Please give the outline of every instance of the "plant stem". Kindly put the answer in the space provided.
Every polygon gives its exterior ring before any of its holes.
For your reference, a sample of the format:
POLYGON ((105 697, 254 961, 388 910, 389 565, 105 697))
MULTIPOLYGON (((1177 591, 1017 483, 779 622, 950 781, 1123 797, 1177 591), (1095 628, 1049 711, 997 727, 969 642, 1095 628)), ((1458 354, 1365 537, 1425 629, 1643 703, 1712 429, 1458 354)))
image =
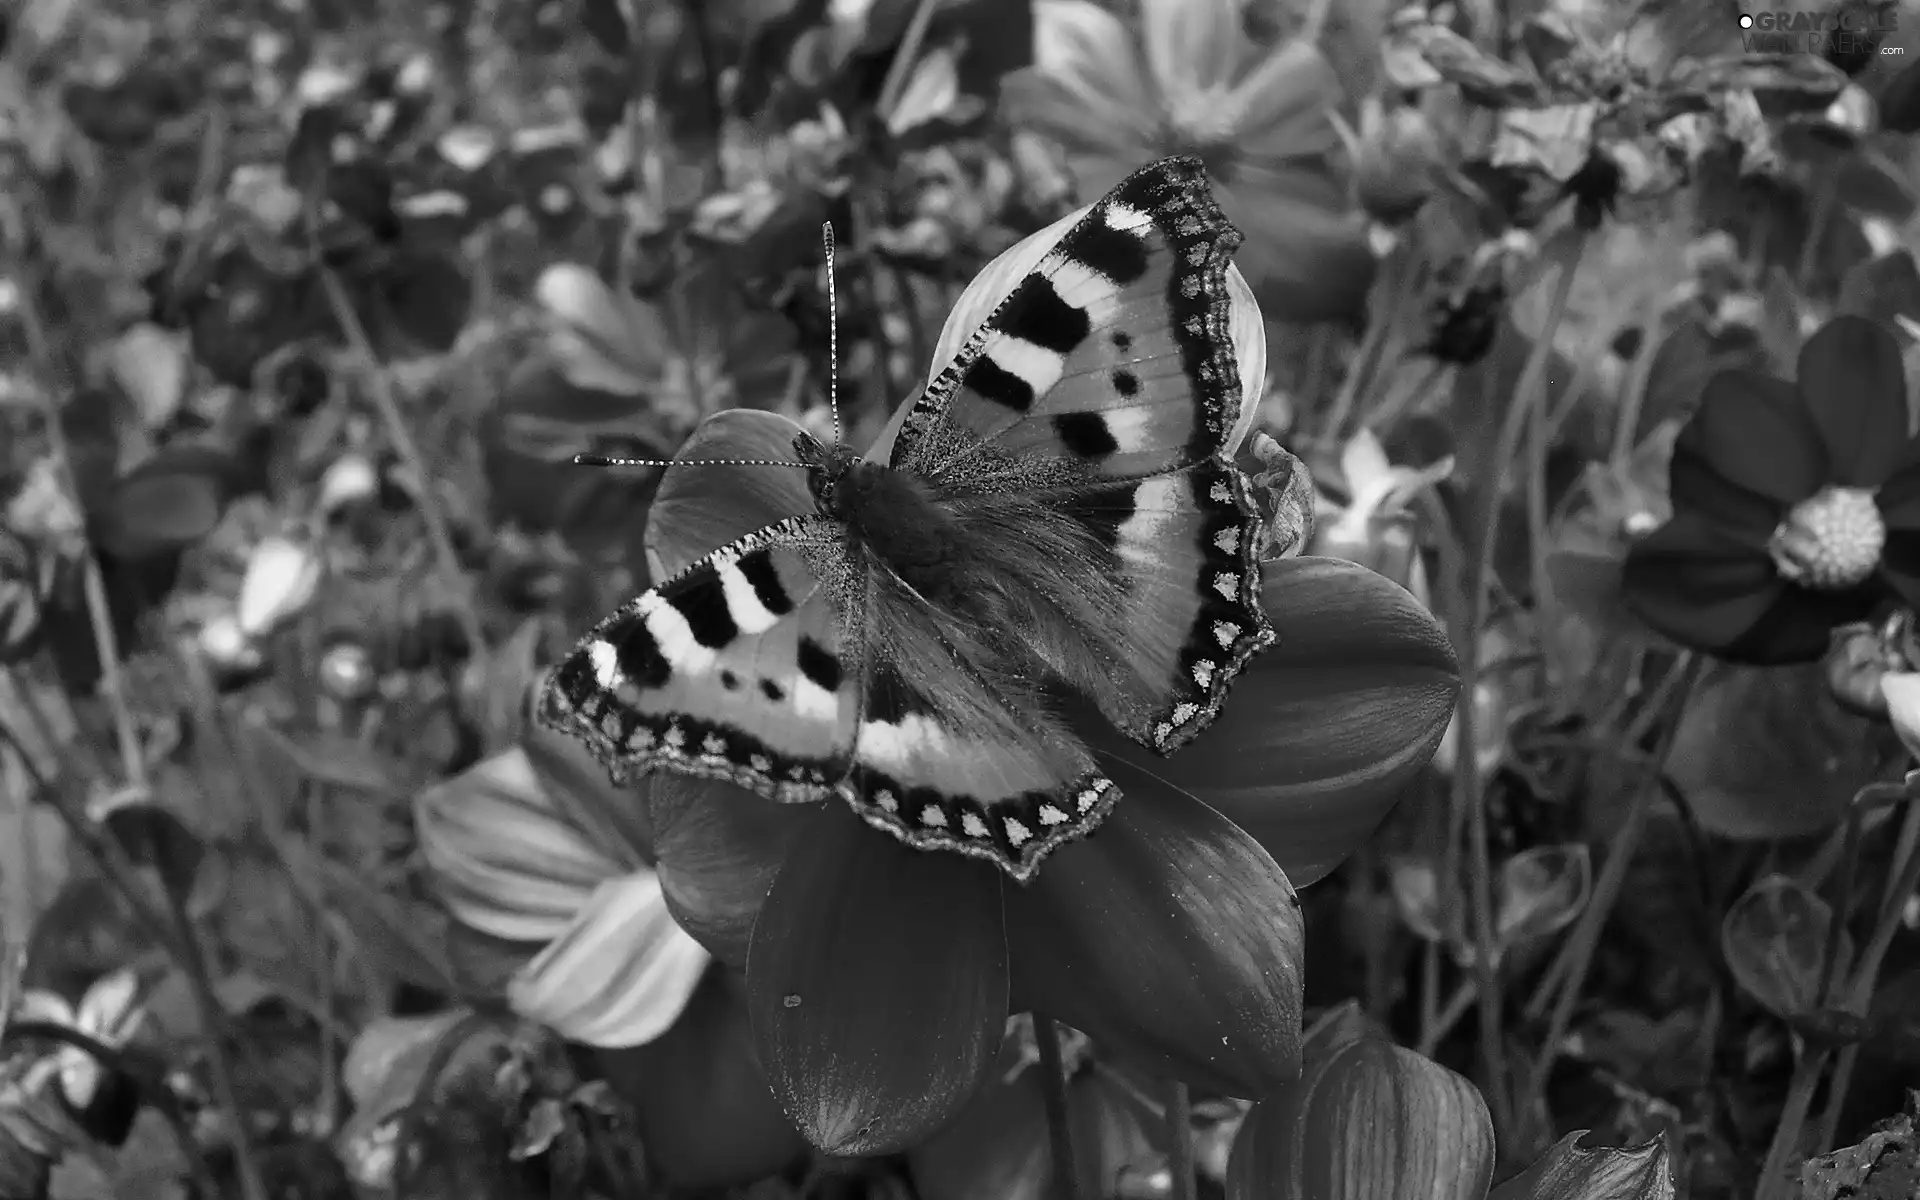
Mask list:
POLYGON ((1763 1167, 1754 1200, 1787 1200, 1793 1194, 1795 1183, 1787 1173, 1798 1151, 1800 1136, 1828 1054, 1809 1047, 1802 1055, 1793 1075, 1784 1107, 1763 1167))
POLYGON ((1192 1111, 1189 1090, 1186 1084, 1177 1081, 1169 1084, 1166 1119, 1169 1142, 1169 1167, 1171 1175, 1172 1200, 1197 1200, 1197 1186, 1192 1131, 1192 1111))
POLYGON ((1036 1012, 1032 1014, 1034 1034, 1040 1058, 1040 1083, 1048 1126, 1052 1164, 1053 1193, 1057 1200, 1080 1200, 1078 1162, 1075 1152, 1068 1101, 1068 1083, 1061 1053, 1058 1029, 1053 1019, 1036 1012))
POLYGON ((390 383, 367 334, 334 270, 318 263, 316 254, 316 267, 334 317, 356 357, 360 359, 374 405, 401 461, 418 486, 417 500, 430 545, 451 590, 455 593, 454 616, 460 623, 475 656, 484 652, 486 644, 483 628, 467 591, 455 586, 464 576, 446 518, 432 485, 428 466, 412 437, 390 383))
POLYGON ((876 108, 883 120, 890 120, 909 79, 937 5, 933 0, 918 0, 884 80, 876 108))

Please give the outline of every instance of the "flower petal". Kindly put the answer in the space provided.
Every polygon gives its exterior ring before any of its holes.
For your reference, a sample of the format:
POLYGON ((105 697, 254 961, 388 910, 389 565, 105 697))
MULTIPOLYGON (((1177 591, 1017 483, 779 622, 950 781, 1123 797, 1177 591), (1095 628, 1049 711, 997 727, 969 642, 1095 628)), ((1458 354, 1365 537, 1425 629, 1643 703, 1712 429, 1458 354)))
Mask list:
POLYGON ((526 749, 516 746, 490 757, 457 776, 427 788, 415 800, 415 817, 420 845, 441 896, 456 919, 495 938, 519 942, 544 942, 561 935, 600 883, 643 866, 639 856, 610 843, 592 840, 565 819, 534 769, 526 749))
MULTIPOLYGON (((645 538, 651 566, 657 577, 668 577, 728 542, 791 516, 815 511, 804 470, 762 466, 687 466, 666 469, 651 506, 645 538)), ((786 416, 757 410, 733 409, 714 414, 701 423, 676 454, 675 461, 731 459, 797 462, 792 443, 804 429, 786 416)))
POLYGON ((1181 113, 1229 83, 1245 40, 1241 27, 1241 5, 1233 0, 1140 0, 1141 43, 1152 80, 1167 108, 1181 113))
POLYGON ((1829 462, 1829 481, 1847 486, 1875 487, 1890 478, 1905 452, 1910 432, 1905 374, 1899 342, 1885 328, 1866 318, 1844 314, 1827 322, 1802 346, 1797 365, 1798 394, 1824 442, 1829 462))
POLYGON ((686 1189, 713 1189, 748 1184, 778 1172, 805 1156, 806 1144, 781 1111, 755 1055, 747 1018, 744 982, 734 971, 712 970, 705 975, 679 1020, 660 1039, 636 1048, 601 1052, 598 1057, 605 1075, 619 1095, 635 1107, 639 1137, 651 1163, 669 1184, 686 1189))
MULTIPOLYGON (((531 722, 519 738, 531 768, 558 815, 595 846, 610 847, 621 862, 651 863, 653 834, 650 823, 647 782, 637 788, 614 785, 606 770, 581 740, 538 722, 531 722)), ((545 690, 545 673, 534 682, 533 697, 545 690)))
POLYGON ((649 869, 604 882, 594 893, 567 931, 527 964, 508 987, 507 999, 514 1012, 549 1026, 568 1039, 593 1046, 620 1047, 639 1045, 659 1037, 681 1013, 711 961, 709 953, 679 928, 668 911, 657 875, 649 869))
POLYGON ((1763 538, 1779 519, 1780 509, 1813 495, 1828 480, 1826 456, 1819 429, 1791 383, 1755 371, 1736 369, 1717 373, 1707 382, 1699 408, 1676 438, 1671 469, 1671 498, 1676 510, 1695 509, 1734 529, 1753 529, 1764 524, 1763 538))
POLYGON ((1440 1200, 1485 1200, 1495 1163, 1492 1123, 1484 1101, 1470 1081, 1410 1050, 1381 1039, 1366 1038, 1340 1047, 1308 1070, 1298 1084, 1254 1109, 1237 1138, 1228 1171, 1228 1196, 1234 1200, 1376 1200, 1413 1195, 1440 1200))
POLYGON ((1788 590, 1765 550, 1727 531, 1706 516, 1682 509, 1673 519, 1630 547, 1622 575, 1623 596, 1630 610, 1651 628, 1684 646, 1715 654, 1727 649, 1754 627, 1774 602, 1788 590))
POLYGON ((1294 39, 1272 48, 1240 82, 1226 99, 1230 125, 1236 132, 1235 146, 1237 153, 1274 164, 1330 154, 1341 142, 1329 115, 1345 98, 1345 91, 1333 65, 1315 43, 1294 39))
POLYGON ((1676 1193, 1673 1167, 1664 1139, 1658 1138, 1634 1148, 1588 1148, 1579 1144, 1588 1131, 1580 1129, 1565 1136, 1541 1158, 1491 1191, 1488 1200, 1673 1200, 1676 1193))
POLYGON ((1303 929, 1300 905, 1284 873, 1253 839, 1194 797, 1159 785, 1125 762, 1106 763, 1124 796, 1096 834, 1055 852, 1029 886, 1006 892, 1007 928, 1019 993, 1038 1011, 1051 1015, 1186 1082, 1240 1096, 1261 1096, 1299 1072, 1303 929))
POLYGON ((1825 656, 1835 628, 1870 617, 1884 593, 1878 578, 1856 588, 1838 592, 1818 591, 1785 585, 1750 628, 1716 653, 1724 661, 1764 665, 1783 665, 1818 661, 1825 656))
POLYGON ((1077 150, 1136 158, 1156 134, 1158 122, 1144 69, 1132 36, 1120 20, 1090 0, 1035 0, 1033 7, 1033 64, 1007 76, 1001 91, 1002 112, 1014 126, 1039 132, 1077 150))
POLYGON ((819 805, 779 805, 732 784, 665 775, 653 781, 652 818, 658 829, 658 871, 667 905, 681 927, 723 961, 742 969, 747 963, 750 934, 763 902, 792 846, 807 842, 812 825, 827 815, 819 805))
MULTIPOLYGON (((1279 641, 1252 661, 1214 724, 1183 751, 1153 764, 1158 776, 1212 805, 1261 843, 1298 887, 1325 876, 1371 834, 1433 753, 1450 720, 1460 685, 1453 651, 1438 623, 1405 589, 1362 567, 1335 559, 1299 557, 1265 563, 1264 601, 1279 641)), ((1129 758, 1145 763, 1139 750, 1128 750, 1129 758)))
POLYGON ((748 968, 749 1009, 760 1057, 787 1114, 815 1146, 832 1155, 873 1155, 903 1150, 954 1118, 986 1078, 1001 1044, 1007 1013, 1008 971, 998 880, 991 867, 956 855, 918 852, 869 827, 842 808, 810 829, 811 839, 787 857, 754 926, 748 968))
POLYGON ((1366 219, 1348 204, 1343 189, 1323 170, 1296 166, 1270 167, 1244 159, 1235 166, 1232 184, 1216 184, 1216 196, 1226 215, 1247 237, 1236 258, 1267 318, 1300 323, 1352 320, 1362 313, 1378 264, 1368 239, 1366 219))

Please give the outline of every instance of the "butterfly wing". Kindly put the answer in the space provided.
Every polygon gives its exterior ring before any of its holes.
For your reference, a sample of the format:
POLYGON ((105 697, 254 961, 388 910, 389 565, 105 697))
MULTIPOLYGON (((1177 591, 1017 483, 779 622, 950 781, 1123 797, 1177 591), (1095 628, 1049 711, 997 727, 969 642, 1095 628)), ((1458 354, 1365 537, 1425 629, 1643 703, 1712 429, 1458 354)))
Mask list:
POLYGON ((724 547, 635 599, 589 632, 553 673, 541 715, 548 724, 581 739, 620 782, 657 768, 730 781, 784 803, 817 800, 830 795, 851 769, 858 718, 856 654, 860 613, 823 582, 849 554, 843 532, 831 522, 809 517, 785 520, 724 547))
MULTIPOLYGON (((1008 558, 994 568, 1051 579, 1057 605, 1081 608, 1101 678, 1072 680, 1095 696, 1109 720, 1145 746, 1170 753, 1210 724, 1234 675, 1275 636, 1261 604, 1259 560, 1267 530, 1246 478, 1222 453, 1240 415, 1241 389, 1230 321, 1229 258, 1242 239, 1213 202, 1200 161, 1178 157, 1149 165, 1123 181, 1071 228, 1002 303, 916 403, 897 440, 892 464, 945 486, 963 520, 982 529, 1005 528, 1017 502, 1023 523, 1039 519, 1068 523, 1087 551, 1074 579, 1058 565, 1008 558)), ((979 544, 1018 554, 1005 537, 982 537, 979 544)))
POLYGON ((867 822, 918 848, 950 850, 993 862, 1023 882, 1051 850, 1095 827, 1118 797, 1118 789, 1096 769, 1090 752, 1031 694, 985 677, 956 647, 953 634, 928 619, 927 610, 909 597, 893 593, 883 572, 871 575, 874 636, 867 646, 860 688, 861 715, 852 768, 841 795, 867 822))

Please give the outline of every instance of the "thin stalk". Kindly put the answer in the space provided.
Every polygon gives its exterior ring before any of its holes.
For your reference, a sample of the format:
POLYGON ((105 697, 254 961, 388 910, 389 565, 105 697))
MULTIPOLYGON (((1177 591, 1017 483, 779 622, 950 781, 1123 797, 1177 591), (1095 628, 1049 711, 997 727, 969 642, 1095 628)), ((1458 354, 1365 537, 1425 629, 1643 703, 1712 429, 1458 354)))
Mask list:
POLYGON ((883 83, 876 110, 885 118, 890 120, 909 79, 937 5, 934 0, 918 0, 883 83))
POLYGON ((1792 1076, 1786 1101, 1763 1167, 1754 1200, 1789 1200, 1797 1190, 1797 1183, 1787 1174, 1798 1154, 1800 1133, 1805 1123, 1827 1057, 1826 1053, 1808 1047, 1803 1053, 1792 1076))
POLYGON ((1384 309, 1368 327, 1344 377, 1322 427, 1322 437, 1331 444, 1338 444, 1363 388, 1371 382, 1384 358, 1388 343, 1407 302, 1406 293, 1412 290, 1406 286, 1413 274, 1413 251, 1404 245, 1394 248, 1383 265, 1382 276, 1376 287, 1386 301, 1384 309))
MULTIPOLYGON (((1899 840, 1899 849, 1868 945, 1861 956, 1848 999, 1848 1010, 1861 1015, 1869 1009, 1885 956, 1900 927, 1904 902, 1920 885, 1920 802, 1910 797, 1899 840)), ((1819 1128, 1819 1152, 1823 1152, 1832 1140, 1860 1050, 1857 1044, 1845 1046, 1839 1053, 1819 1128)))
MULTIPOLYGON (((360 360, 372 400, 397 455, 418 486, 417 500, 430 545, 446 580, 451 583, 464 577, 447 519, 432 488, 430 470, 415 441, 367 333, 333 269, 318 264, 317 269, 333 315, 355 356, 360 360)), ((481 622, 465 589, 455 588, 454 614, 476 655, 483 653, 487 644, 481 622)))
POLYGON ((1040 1081, 1048 1127, 1053 1170, 1053 1191, 1057 1200, 1080 1200, 1078 1166, 1073 1139, 1067 1089, 1068 1083, 1061 1053, 1058 1029, 1053 1019, 1036 1012, 1032 1016, 1034 1033, 1040 1058, 1040 1081))
POLYGON ((1169 1085, 1166 1119, 1169 1142, 1169 1167, 1171 1175, 1172 1200, 1197 1200, 1197 1184, 1192 1134, 1192 1111, 1189 1090, 1185 1083, 1174 1082, 1169 1085))

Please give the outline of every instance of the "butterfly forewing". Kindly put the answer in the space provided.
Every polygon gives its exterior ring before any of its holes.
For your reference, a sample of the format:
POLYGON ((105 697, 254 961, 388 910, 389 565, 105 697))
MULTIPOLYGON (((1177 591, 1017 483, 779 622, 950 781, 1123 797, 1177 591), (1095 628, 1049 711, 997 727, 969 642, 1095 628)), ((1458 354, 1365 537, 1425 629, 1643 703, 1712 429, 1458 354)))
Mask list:
POLYGON ((858 612, 848 612, 821 578, 847 557, 844 535, 834 524, 814 518, 796 518, 776 524, 723 548, 636 599, 590 631, 556 670, 548 691, 544 720, 582 739, 616 778, 624 781, 656 766, 737 783, 777 801, 806 801, 827 797, 850 770, 858 717, 856 692, 858 612))
POLYGON ((1241 235, 1220 215, 1198 159, 1176 158, 1154 163, 1124 180, 1073 226, 997 308, 915 405, 896 443, 892 464, 932 479, 955 479, 982 467, 981 459, 1059 459, 1085 474, 1111 478, 1135 477, 1190 465, 1222 448, 1238 417, 1241 395, 1228 325, 1231 308, 1225 269, 1241 235))

